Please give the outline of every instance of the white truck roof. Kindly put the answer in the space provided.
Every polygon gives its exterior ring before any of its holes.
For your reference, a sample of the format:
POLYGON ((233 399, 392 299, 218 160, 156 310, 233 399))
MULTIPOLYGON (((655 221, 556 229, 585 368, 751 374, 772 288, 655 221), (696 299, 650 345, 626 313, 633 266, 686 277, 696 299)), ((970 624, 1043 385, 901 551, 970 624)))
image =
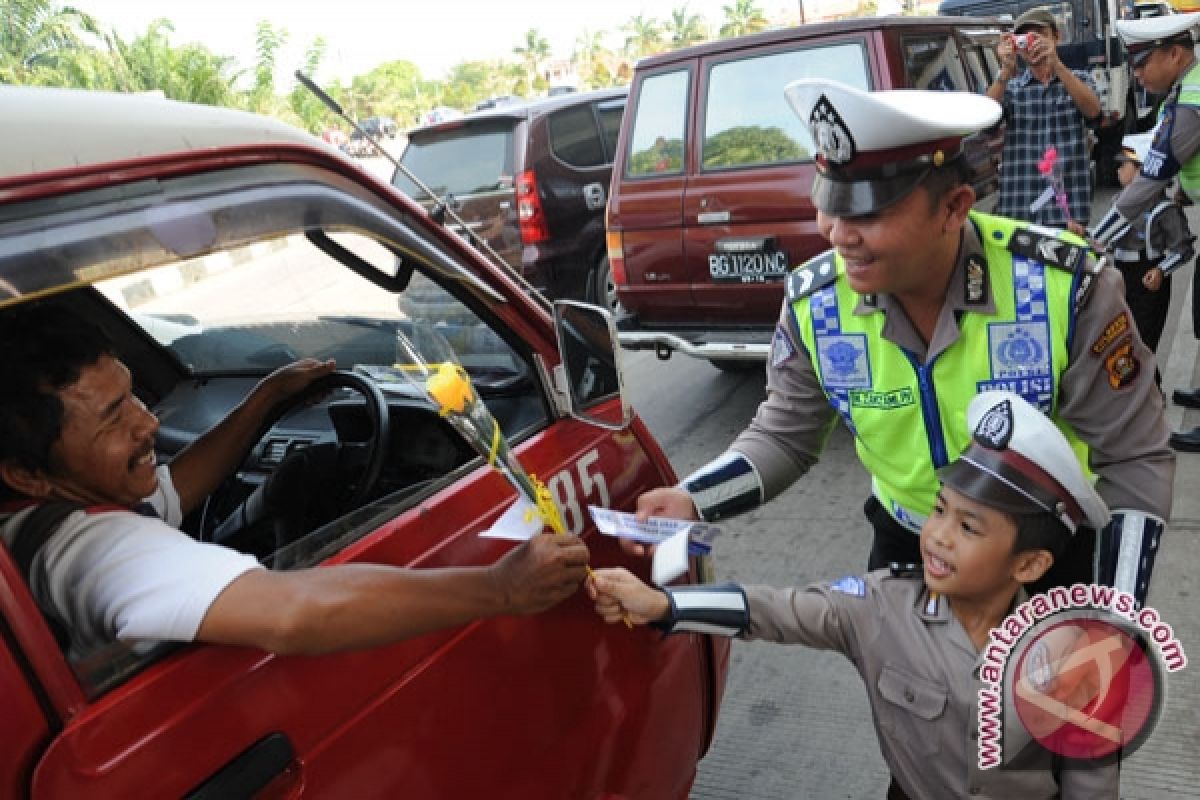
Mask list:
POLYGON ((0 147, 0 178, 36 173, 95 163, 104 163, 176 152, 253 143, 292 143, 336 151, 331 146, 301 130, 277 120, 244 111, 172 101, 153 94, 132 94, 37 87, 0 86, 0 115, 3 143, 0 147))

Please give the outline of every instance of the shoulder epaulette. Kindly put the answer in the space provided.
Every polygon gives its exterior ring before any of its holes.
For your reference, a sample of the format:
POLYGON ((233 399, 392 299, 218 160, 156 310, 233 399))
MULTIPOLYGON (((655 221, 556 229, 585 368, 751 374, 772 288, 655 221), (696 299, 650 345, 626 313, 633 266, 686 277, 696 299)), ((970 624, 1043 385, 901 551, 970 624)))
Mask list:
POLYGON ((1074 272, 1086 265, 1089 250, 1086 246, 1070 242, 1055 235, 1027 229, 1015 231, 1008 243, 1008 250, 1017 255, 1063 270, 1074 272))
POLYGON ((829 250, 789 273, 786 283, 787 298, 789 302, 794 302, 808 296, 817 290, 829 285, 836 280, 837 273, 833 251, 829 250))

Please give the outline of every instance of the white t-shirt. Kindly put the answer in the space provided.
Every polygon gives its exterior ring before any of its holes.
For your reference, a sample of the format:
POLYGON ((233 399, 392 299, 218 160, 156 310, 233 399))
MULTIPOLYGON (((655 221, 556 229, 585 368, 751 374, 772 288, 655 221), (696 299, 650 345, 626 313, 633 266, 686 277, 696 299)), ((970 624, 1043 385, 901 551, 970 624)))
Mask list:
MULTIPOLYGON (((30 570, 30 589, 42 609, 57 617, 70 633, 71 643, 68 655, 74 659, 116 639, 134 645, 166 640, 192 641, 212 602, 232 581, 249 570, 262 567, 255 558, 222 546, 196 541, 176 528, 182 521, 179 498, 166 465, 158 467, 159 487, 146 500, 162 519, 114 507, 89 508, 71 513, 37 553, 30 570)), ((0 536, 10 546, 21 521, 32 511, 32 507, 0 519, 0 536)))

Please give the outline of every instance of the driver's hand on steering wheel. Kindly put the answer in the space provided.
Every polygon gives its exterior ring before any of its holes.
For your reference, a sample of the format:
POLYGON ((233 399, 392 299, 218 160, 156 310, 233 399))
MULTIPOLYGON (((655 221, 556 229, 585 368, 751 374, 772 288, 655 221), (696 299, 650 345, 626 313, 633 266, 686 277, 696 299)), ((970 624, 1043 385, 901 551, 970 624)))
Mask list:
POLYGON ((333 372, 337 363, 332 359, 322 361, 312 358, 304 358, 279 368, 263 379, 255 388, 254 392, 263 396, 272 404, 282 402, 308 387, 312 382, 333 372))

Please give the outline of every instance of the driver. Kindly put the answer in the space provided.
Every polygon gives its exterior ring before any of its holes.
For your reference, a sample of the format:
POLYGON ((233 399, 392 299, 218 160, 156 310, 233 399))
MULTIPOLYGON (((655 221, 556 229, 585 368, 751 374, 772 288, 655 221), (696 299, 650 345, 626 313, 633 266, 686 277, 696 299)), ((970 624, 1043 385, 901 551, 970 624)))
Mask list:
POLYGON ((133 393, 130 373, 99 328, 62 310, 33 304, 0 315, 0 508, 0 537, 25 571, 32 592, 44 613, 68 638, 67 654, 73 661, 116 639, 139 648, 163 641, 193 641, 258 647, 276 653, 321 653, 379 645, 490 616, 539 613, 572 595, 584 577, 589 552, 579 538, 542 533, 489 566, 414 570, 381 565, 355 564, 280 572, 263 569, 255 558, 215 544, 195 541, 177 526, 236 467, 272 408, 334 370, 334 362, 305 359, 279 369, 262 380, 236 409, 165 465, 156 465, 154 446, 158 420, 133 393), (32 537, 23 535, 40 508, 67 506, 59 520, 32 537))

